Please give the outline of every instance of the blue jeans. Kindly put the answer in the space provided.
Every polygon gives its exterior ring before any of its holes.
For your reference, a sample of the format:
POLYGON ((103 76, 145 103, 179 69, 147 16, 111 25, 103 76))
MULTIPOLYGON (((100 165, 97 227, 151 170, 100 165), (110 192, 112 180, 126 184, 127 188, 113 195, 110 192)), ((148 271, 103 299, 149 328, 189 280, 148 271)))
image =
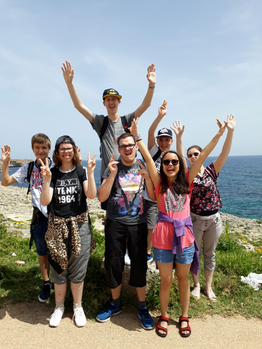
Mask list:
POLYGON ((183 253, 173 254, 172 250, 168 250, 160 249, 153 247, 154 260, 157 262, 164 263, 171 263, 175 261, 177 263, 186 265, 187 264, 191 264, 193 260, 195 249, 195 248, 193 243, 191 246, 184 248, 183 253))

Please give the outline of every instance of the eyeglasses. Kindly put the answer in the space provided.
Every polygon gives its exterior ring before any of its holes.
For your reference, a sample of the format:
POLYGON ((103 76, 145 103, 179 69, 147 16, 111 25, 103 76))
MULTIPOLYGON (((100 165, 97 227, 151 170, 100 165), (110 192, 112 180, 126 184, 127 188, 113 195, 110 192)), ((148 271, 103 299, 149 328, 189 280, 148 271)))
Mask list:
POLYGON ((174 159, 170 160, 166 159, 167 160, 163 160, 163 164, 166 166, 167 166, 171 163, 173 163, 171 164, 175 166, 178 165, 179 161, 180 160, 174 159))
POLYGON ((199 152, 195 152, 191 154, 188 154, 187 157, 189 158, 193 157, 191 156, 198 157, 200 153, 199 152))
POLYGON ((137 144, 129 144, 127 145, 120 145, 119 148, 120 150, 124 150, 129 148, 131 151, 135 146, 137 144))
POLYGON ((59 151, 64 152, 68 151, 66 152, 72 152, 73 150, 73 148, 60 148, 59 151))

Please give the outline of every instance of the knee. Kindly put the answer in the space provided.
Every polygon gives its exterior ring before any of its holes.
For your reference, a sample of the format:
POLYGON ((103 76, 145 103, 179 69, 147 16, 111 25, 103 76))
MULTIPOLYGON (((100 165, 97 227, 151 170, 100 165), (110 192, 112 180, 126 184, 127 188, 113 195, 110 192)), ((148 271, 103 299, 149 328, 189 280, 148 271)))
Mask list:
POLYGON ((172 283, 172 274, 171 276, 165 277, 161 277, 161 286, 162 290, 166 291, 170 290, 172 283))
POLYGON ((188 275, 186 276, 178 276, 177 279, 178 283, 180 287, 187 287, 189 284, 188 275))

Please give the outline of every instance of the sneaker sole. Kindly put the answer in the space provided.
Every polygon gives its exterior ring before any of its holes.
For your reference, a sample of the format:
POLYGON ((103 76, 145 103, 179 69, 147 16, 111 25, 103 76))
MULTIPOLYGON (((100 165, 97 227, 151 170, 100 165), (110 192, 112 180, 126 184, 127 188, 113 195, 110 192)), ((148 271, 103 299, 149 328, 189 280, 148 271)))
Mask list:
POLYGON ((117 315, 122 312, 122 310, 118 310, 120 311, 114 313, 109 317, 106 319, 102 320, 97 317, 96 316, 96 321, 102 323, 106 322, 106 321, 110 320, 111 317, 115 315, 117 315))
MULTIPOLYGON (((152 327, 145 327, 141 321, 141 323, 141 327, 146 330, 151 330, 154 328, 154 324, 152 327)), ((142 320, 142 319, 138 313, 138 315, 139 319, 142 320)))
POLYGON ((41 299, 39 295, 38 298, 39 302, 44 303, 46 303, 47 302, 49 297, 45 300, 41 299))

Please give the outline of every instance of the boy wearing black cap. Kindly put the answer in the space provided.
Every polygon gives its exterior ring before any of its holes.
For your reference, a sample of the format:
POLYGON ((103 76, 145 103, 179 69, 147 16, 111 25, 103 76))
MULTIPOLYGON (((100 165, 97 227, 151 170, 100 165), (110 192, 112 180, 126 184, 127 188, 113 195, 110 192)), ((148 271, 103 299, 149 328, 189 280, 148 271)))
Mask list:
MULTIPOLYGON (((172 135, 172 131, 167 128, 161 128, 158 132, 156 137, 155 132, 160 122, 167 112, 167 102, 165 99, 163 103, 160 108, 159 106, 158 112, 158 116, 153 122, 149 129, 148 134, 148 146, 149 152, 153 159, 155 163, 156 167, 158 171, 160 170, 161 158, 162 153, 170 150, 170 148, 173 142, 172 135)), ((157 210, 157 203, 153 201, 148 197, 147 193, 145 193, 145 206, 147 214, 147 226, 148 230, 147 249, 147 261, 153 260, 152 258, 151 249, 152 245, 151 241, 151 237, 156 224, 157 210)))
POLYGON ((140 117, 147 109, 150 106, 153 95, 156 82, 155 66, 152 63, 147 70, 147 79, 149 83, 148 89, 145 97, 141 105, 132 113, 125 115, 125 119, 120 118, 118 111, 122 96, 113 88, 106 89, 103 94, 103 103, 107 110, 108 118, 108 124, 103 133, 101 132, 103 127, 105 116, 92 113, 82 102, 76 92, 73 83, 74 71, 71 66, 70 62, 66 61, 63 65, 62 69, 64 78, 70 95, 75 107, 91 124, 93 128, 97 133, 101 141, 100 156, 102 160, 101 167, 101 178, 106 168, 113 152, 115 156, 115 160, 119 159, 120 155, 118 151, 117 139, 121 134, 125 133, 125 128, 131 127, 131 123, 134 117, 140 117))

